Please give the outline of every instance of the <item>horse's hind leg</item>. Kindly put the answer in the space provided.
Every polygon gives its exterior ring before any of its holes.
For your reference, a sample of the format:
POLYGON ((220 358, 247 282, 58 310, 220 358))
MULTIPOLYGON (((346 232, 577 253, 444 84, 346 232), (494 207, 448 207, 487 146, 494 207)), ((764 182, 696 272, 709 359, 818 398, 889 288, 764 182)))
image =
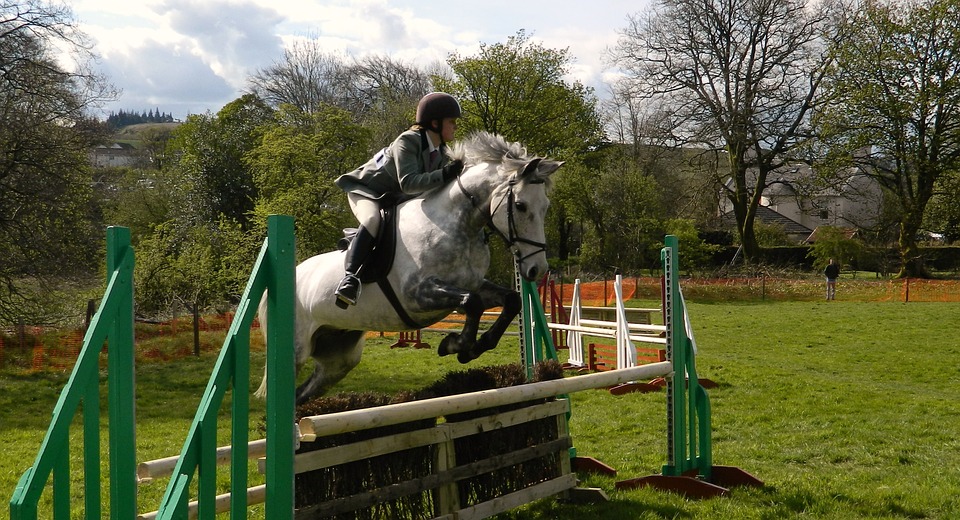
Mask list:
POLYGON ((312 356, 315 362, 314 370, 307 380, 298 387, 296 393, 296 401, 298 405, 306 402, 312 398, 326 393, 334 385, 345 377, 360 361, 364 340, 364 331, 346 331, 321 328, 317 330, 312 339, 312 356))

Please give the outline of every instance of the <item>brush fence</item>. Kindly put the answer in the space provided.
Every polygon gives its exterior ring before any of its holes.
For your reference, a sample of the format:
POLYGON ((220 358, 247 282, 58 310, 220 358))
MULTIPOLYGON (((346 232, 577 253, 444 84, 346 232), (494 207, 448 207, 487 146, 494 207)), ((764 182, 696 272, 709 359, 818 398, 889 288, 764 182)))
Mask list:
POLYGON ((419 518, 466 519, 485 518, 541 498, 575 489, 577 481, 570 464, 571 439, 567 426, 568 401, 554 396, 636 380, 669 375, 672 369, 668 361, 627 369, 360 410, 306 417, 300 420, 301 447, 295 459, 297 518, 419 518))

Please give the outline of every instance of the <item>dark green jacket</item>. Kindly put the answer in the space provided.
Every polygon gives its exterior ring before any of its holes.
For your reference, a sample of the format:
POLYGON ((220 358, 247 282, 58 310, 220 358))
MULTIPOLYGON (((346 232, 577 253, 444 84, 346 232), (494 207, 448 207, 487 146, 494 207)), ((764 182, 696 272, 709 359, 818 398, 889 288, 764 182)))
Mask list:
POLYGON ((445 153, 445 145, 441 145, 438 165, 434 169, 427 171, 429 159, 429 145, 424 131, 408 130, 403 133, 389 146, 383 149, 367 162, 355 170, 340 176, 335 182, 344 192, 360 194, 371 199, 399 199, 406 195, 414 196, 443 184, 442 168, 448 161, 445 153))

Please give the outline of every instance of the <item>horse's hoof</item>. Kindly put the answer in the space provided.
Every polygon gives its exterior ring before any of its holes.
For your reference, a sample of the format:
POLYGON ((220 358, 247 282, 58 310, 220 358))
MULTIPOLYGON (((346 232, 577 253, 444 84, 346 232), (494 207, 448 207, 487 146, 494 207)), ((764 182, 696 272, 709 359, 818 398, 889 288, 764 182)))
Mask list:
POLYGON ((438 347, 438 355, 442 357, 457 351, 450 348, 452 342, 455 346, 459 340, 459 333, 450 333, 442 339, 440 344, 438 347))
POLYGON ((496 344, 492 342, 486 333, 480 337, 475 345, 475 350, 478 354, 478 356, 483 353, 496 347, 496 344))
POLYGON ((473 360, 475 358, 471 356, 468 352, 459 352, 457 357, 458 361, 462 364, 466 364, 473 360))

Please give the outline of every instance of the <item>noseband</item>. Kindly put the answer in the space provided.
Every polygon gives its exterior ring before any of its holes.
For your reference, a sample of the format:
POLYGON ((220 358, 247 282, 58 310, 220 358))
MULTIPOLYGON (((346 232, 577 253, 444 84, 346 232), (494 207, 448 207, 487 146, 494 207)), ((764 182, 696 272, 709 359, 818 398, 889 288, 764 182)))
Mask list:
MULTIPOLYGON (((468 191, 462 183, 459 174, 456 180, 461 191, 468 199, 473 207, 485 217, 487 229, 500 237, 517 258, 521 262, 546 250, 546 243, 535 241, 519 236, 514 215, 515 197, 514 187, 519 181, 515 179, 508 182, 509 189, 506 195, 500 198, 496 206, 489 214, 481 208, 477 197, 468 191), (506 234, 496 227, 493 221, 493 216, 503 204, 505 199, 507 203, 508 230, 506 234), (518 244, 520 243, 535 246, 537 249, 521 258, 518 244)), ((543 180, 534 180, 529 183, 543 183, 543 180)))

